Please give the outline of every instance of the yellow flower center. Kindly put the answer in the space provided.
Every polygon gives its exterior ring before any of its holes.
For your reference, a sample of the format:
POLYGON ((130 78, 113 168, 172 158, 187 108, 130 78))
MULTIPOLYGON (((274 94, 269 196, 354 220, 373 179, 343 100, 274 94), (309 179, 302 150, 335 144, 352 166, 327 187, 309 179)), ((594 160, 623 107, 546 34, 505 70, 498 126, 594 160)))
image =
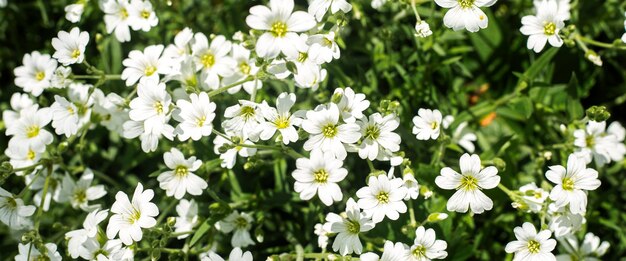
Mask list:
POLYGON ((122 19, 123 20, 127 19, 129 16, 127 9, 123 8, 120 11, 120 16, 122 19))
POLYGON ((204 124, 206 120, 206 116, 201 116, 201 117, 197 119, 197 126, 200 127, 204 126, 204 124))
POLYGON ((562 180, 562 188, 567 191, 572 191, 574 188, 574 180, 571 178, 567 178, 567 177, 562 180))
POLYGON ((389 201, 389 193, 385 192, 386 191, 381 191, 376 195, 376 199, 381 203, 383 204, 387 204, 389 201))
POLYGON ((325 169, 321 169, 319 170, 318 170, 313 173, 315 183, 326 183, 328 179, 329 175, 329 174, 325 169))
POLYGON ((146 76, 150 76, 154 74, 157 70, 157 68, 151 65, 150 65, 145 68, 144 72, 146 76))
POLYGON ((285 23, 281 22, 274 22, 276 23, 272 24, 270 31, 274 37, 283 37, 286 35, 287 31, 287 26, 285 23))
POLYGON ((74 49, 71 55, 71 56, 73 59, 77 59, 80 55, 80 53, 81 55, 80 50, 76 49, 74 49))
POLYGON ((234 221, 236 228, 241 229, 246 229, 246 228, 248 225, 248 221, 243 217, 239 217, 234 220, 234 221))
POLYGON ((239 66, 239 68, 242 74, 247 75, 249 74, 251 70, 251 66, 244 62, 242 62, 239 66))
POLYGON ((324 38, 323 41, 323 45, 327 47, 328 47, 332 46, 333 42, 329 39, 328 38, 324 38))
POLYGON ((325 137, 330 138, 332 138, 336 136, 338 131, 338 129, 336 125, 332 124, 328 124, 322 128, 322 133, 325 137))
POLYGON ((79 190, 74 193, 74 200, 77 202, 82 203, 87 201, 87 197, 86 192, 85 190, 79 190))
POLYGON ((527 247, 529 251, 529 252, 534 254, 539 253, 540 249, 541 246, 539 242, 535 240, 529 240, 528 243, 527 247))
POLYGON ((197 80, 195 75, 192 76, 186 79, 185 83, 187 86, 196 87, 197 85, 197 80))
POLYGON ((465 9, 466 8, 471 8, 474 4, 475 0, 458 0, 459 5, 463 8, 465 9))
POLYGON ((154 104, 154 109, 156 110, 157 114, 162 114, 164 110, 163 105, 160 101, 156 101, 154 104))
POLYGON ((376 140, 380 135, 380 129, 375 125, 371 125, 367 127, 366 126, 365 135, 364 134, 366 140, 367 139, 376 140))
POLYGON ((358 234, 360 231, 360 224, 358 221, 352 220, 347 220, 345 224, 346 225, 346 229, 349 233, 354 234, 358 234))
POLYGON ((436 122, 432 122, 431 125, 431 129, 435 130, 436 129, 438 128, 438 123, 436 122))
POLYGON ((471 176, 464 176, 461 180, 461 185, 460 183, 459 189, 462 189, 466 191, 474 190, 478 187, 477 183, 478 181, 475 177, 471 176))
POLYGON ((256 113, 255 112, 254 108, 253 108, 250 106, 243 106, 241 109, 240 115, 246 120, 251 118, 255 116, 256 113))
POLYGON ((150 16, 151 14, 152 13, 147 10, 143 10, 141 13, 141 17, 144 19, 148 19, 150 16))
POLYGON ((213 66, 215 63, 215 57, 214 55, 210 53, 207 53, 201 56, 201 63, 205 68, 209 68, 213 66))
POLYGON ((536 191, 534 192, 534 196, 536 199, 540 199, 542 196, 542 192, 540 191, 536 191))
POLYGON ((186 166, 180 165, 176 167, 174 171, 174 175, 179 178, 186 177, 188 174, 188 168, 186 166))
POLYGON ((421 258, 425 257, 426 252, 426 248, 425 247, 421 245, 417 245, 413 251, 412 252, 413 256, 417 258, 417 259, 421 259, 421 258))
POLYGON ((26 135, 28 138, 32 138, 38 136, 38 135, 40 131, 40 127, 36 125, 33 125, 26 128, 26 135))
POLYGON ((549 22, 544 25, 544 34, 550 36, 555 34, 556 30, 556 24, 552 22, 549 22))
POLYGON ((46 72, 40 71, 36 73, 35 76, 36 80, 38 81, 42 81, 45 77, 46 76, 45 73, 46 72))
POLYGON ((595 140, 593 135, 588 135, 585 140, 586 142, 586 144, 588 148, 592 148, 595 144, 595 140))
POLYGON ((277 129, 284 129, 290 126, 290 121, 288 117, 283 116, 279 116, 274 123, 277 129))
POLYGON ((308 58, 308 54, 304 52, 300 52, 298 57, 297 60, 298 62, 303 63, 308 58))
POLYGON ((36 153, 32 150, 30 148, 27 154, 27 159, 30 160, 34 160, 36 156, 36 153))
POLYGON ((73 107, 69 106, 68 105, 67 110, 69 114, 75 114, 75 109, 74 111, 73 107))
POLYGON ((133 207, 132 212, 128 218, 128 222, 131 224, 133 224, 139 220, 141 216, 141 213, 137 210, 134 208, 133 207))

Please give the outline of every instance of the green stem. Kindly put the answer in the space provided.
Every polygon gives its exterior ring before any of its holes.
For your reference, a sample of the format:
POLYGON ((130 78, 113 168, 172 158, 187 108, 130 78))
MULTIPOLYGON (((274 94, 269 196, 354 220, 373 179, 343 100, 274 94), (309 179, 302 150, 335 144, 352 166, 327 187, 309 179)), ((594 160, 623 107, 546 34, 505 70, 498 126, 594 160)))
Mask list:
POLYGON ((418 23, 419 21, 420 23, 421 19, 417 11, 416 6, 416 2, 415 0, 411 0, 411 6, 414 14, 418 23))
POLYGON ((158 218, 157 219, 157 224, 159 224, 164 220, 167 215, 176 204, 178 202, 177 200, 173 200, 160 214, 158 218))
POLYGON ((46 200, 50 178, 52 174, 52 163, 47 166, 48 173, 45 180, 44 185, 42 192, 43 192, 40 205, 38 210, 37 211, 34 227, 35 231, 37 231, 38 234, 39 232, 39 227, 43 210, 46 200))
POLYGON ((577 42, 579 41, 592 45, 599 47, 610 49, 626 50, 626 46, 617 46, 611 43, 606 43, 597 41, 583 36, 579 34, 575 34, 575 38, 577 42))
POLYGON ((500 189, 505 193, 513 200, 515 200, 516 197, 517 199, 517 195, 513 192, 500 183, 496 186, 500 189))
POLYGON ((208 92, 208 96, 211 97, 212 97, 221 93, 228 90, 229 89, 242 84, 246 82, 250 81, 255 78, 253 76, 249 76, 243 80, 234 83, 229 85, 224 86, 212 91, 208 92))
POLYGON ((24 167, 18 168, 14 168, 9 174, 15 173, 18 172, 27 170, 32 169, 38 166, 43 164, 43 160, 38 161, 40 162, 35 163, 32 165, 24 167))

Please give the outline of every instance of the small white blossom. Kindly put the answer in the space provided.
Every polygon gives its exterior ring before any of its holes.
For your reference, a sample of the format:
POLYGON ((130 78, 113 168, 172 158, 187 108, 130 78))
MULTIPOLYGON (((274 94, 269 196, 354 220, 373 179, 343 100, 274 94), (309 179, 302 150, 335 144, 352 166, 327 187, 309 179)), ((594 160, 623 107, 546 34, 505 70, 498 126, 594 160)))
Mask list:
POLYGON ((487 27, 488 25, 488 18, 484 12, 479 8, 492 6, 498 0, 435 0, 436 4, 444 8, 449 8, 443 19, 445 26, 456 31, 464 29, 470 32, 476 32, 487 27))
POLYGON ((491 210, 493 206, 493 201, 481 191, 484 189, 493 189, 500 183, 500 177, 497 175, 498 171, 493 165, 482 169, 481 161, 478 155, 470 155, 466 153, 461 156, 460 161, 460 174, 454 170, 448 167, 441 169, 440 175, 436 177, 435 182, 440 188, 450 190, 457 190, 447 202, 447 210, 464 213, 471 209, 471 213, 480 214, 487 210, 491 210))
POLYGON ((331 153, 324 153, 319 150, 312 151, 309 159, 305 158, 301 158, 296 161, 297 169, 291 174, 296 181, 294 185, 294 190, 299 193, 302 200, 309 200, 317 194, 321 201, 328 206, 332 205, 334 201, 341 201, 343 197, 341 190, 337 183, 341 181, 347 176, 348 172, 345 168, 342 168, 343 161, 336 159, 331 153))
POLYGON ((159 209, 155 204, 150 202, 154 198, 154 193, 152 189, 143 190, 143 185, 138 183, 131 201, 128 197, 126 193, 120 191, 116 195, 116 200, 110 211, 115 214, 110 217, 106 232, 108 239, 114 239, 119 232, 119 239, 126 245, 130 245, 134 242, 138 242, 142 240, 143 234, 141 229, 154 227, 156 223, 155 217, 159 214, 159 209))
POLYGON ((202 160, 197 160, 195 156, 186 159, 180 150, 173 148, 168 152, 164 152, 164 161, 169 170, 162 173, 157 177, 161 188, 165 190, 167 196, 173 196, 177 199, 181 199, 186 193, 196 196, 201 195, 204 189, 206 189, 208 185, 206 181, 198 176, 193 172, 198 170, 202 164, 202 160))
POLYGON ((52 56, 62 64, 66 66, 77 63, 82 63, 84 59, 84 54, 85 48, 89 41, 89 33, 84 31, 82 33, 77 27, 73 27, 69 33, 64 31, 59 31, 57 37, 52 39, 52 45, 56 51, 52 56))
POLYGON ((0 221, 5 224, 12 229, 19 229, 27 227, 33 224, 30 218, 34 213, 36 209, 35 206, 29 205, 25 205, 22 199, 17 197, 0 187, 0 221))
POLYGON ((358 206, 363 209, 366 215, 372 217, 372 222, 379 223, 386 217, 392 220, 397 220, 400 213, 406 213, 407 207, 403 200, 407 193, 407 188, 403 186, 404 182, 401 178, 388 178, 387 175, 370 176, 367 185, 367 186, 360 189, 355 193, 359 197, 358 206))
POLYGON ((168 75, 171 70, 170 59, 161 55, 164 49, 164 45, 152 45, 147 47, 143 51, 134 50, 130 52, 128 58, 124 59, 122 62, 125 68, 122 72, 121 79, 124 80, 127 86, 131 86, 138 82, 142 82, 149 79, 159 81, 159 74, 168 75))
POLYGON ((346 122, 350 123, 354 123, 358 119, 364 118, 363 112, 370 106, 370 102, 367 100, 365 95, 361 93, 355 93, 353 89, 349 87, 344 88, 346 89, 336 89, 332 97, 341 96, 340 102, 336 103, 342 119, 346 122))
POLYGON ((79 208, 85 211, 91 211, 100 207, 100 204, 93 205, 89 205, 89 201, 97 200, 107 194, 104 185, 98 185, 92 186, 94 175, 92 169, 86 168, 79 180, 75 181, 67 174, 64 176, 59 197, 59 202, 69 202, 73 208, 77 209, 79 208))
POLYGON ((360 126, 362 141, 358 149, 359 158, 373 160, 378 159, 380 160, 393 153, 400 150, 401 136, 392 131, 397 129, 400 123, 398 117, 394 114, 390 114, 383 117, 380 113, 374 113, 368 117, 364 117, 356 122, 360 126))
POLYGON ((35 51, 29 54, 25 54, 22 61, 23 65, 14 69, 15 79, 14 83, 18 87, 23 88, 24 92, 30 93, 34 96, 39 96, 43 91, 51 86, 51 80, 57 67, 57 61, 51 58, 51 56, 47 54, 42 54, 37 51, 35 51))
POLYGON ((248 213, 234 211, 221 221, 220 221, 215 225, 221 232, 227 233, 234 232, 231 241, 231 245, 234 247, 244 247, 255 244, 251 237, 250 233, 250 229, 252 228, 253 217, 248 213))
POLYGON ((559 33, 564 26, 563 18, 558 16, 558 6, 556 1, 552 0, 542 0, 536 7, 536 15, 530 15, 522 17, 522 22, 523 26, 520 29, 521 33, 529 36, 527 44, 527 48, 533 50, 538 53, 542 51, 548 41, 553 47, 561 47, 564 41, 560 38, 559 33))
POLYGON ((205 35, 201 33, 196 33, 194 37, 194 43, 192 47, 192 53, 197 71, 202 71, 202 75, 201 77, 206 85, 212 89, 216 89, 220 87, 220 77, 228 77, 233 75, 236 64, 235 60, 228 55, 230 52, 233 44, 223 36, 219 35, 212 39, 210 43, 205 35))
POLYGON ((584 160, 572 154, 568 157, 567 164, 567 169, 560 165, 550 166, 550 170, 546 171, 546 178, 557 185, 550 191, 550 199, 554 200, 557 207, 562 207, 569 205, 570 211, 574 214, 582 214, 586 212, 587 200, 587 195, 584 191, 594 190, 598 188, 601 183, 598 179, 598 171, 586 167, 584 160))
POLYGON ((341 160, 345 159, 347 155, 346 147, 344 146, 357 142, 361 136, 358 125, 354 123, 343 123, 339 122, 340 113, 336 104, 332 103, 326 107, 322 107, 318 110, 306 112, 306 119, 302 123, 302 128, 309 133, 309 138, 304 145, 304 149, 308 151, 316 150, 320 150, 324 152, 329 152, 337 158, 341 160))
POLYGON ((515 236, 517 240, 510 242, 506 245, 505 250, 508 253, 515 253, 514 260, 524 261, 541 260, 549 261, 552 260, 556 260, 555 256, 552 253, 556 245, 556 240, 550 238, 552 233, 548 230, 543 230, 537 233, 537 231, 531 223, 527 222, 520 227, 516 227, 514 230, 515 236))
POLYGON ((323 17, 327 13, 330 8, 332 14, 334 14, 341 10, 343 13, 347 13, 352 10, 352 6, 345 0, 313 0, 309 5, 308 9, 308 13, 315 16, 316 20, 321 23, 323 17))
POLYGON ((290 111, 296 100, 296 95, 293 93, 281 93, 276 100, 276 108, 268 106, 262 106, 261 111, 263 116, 267 121, 261 123, 262 130, 259 137, 263 140, 268 140, 272 138, 277 131, 279 132, 282 137, 282 141, 286 146, 291 142, 298 142, 299 137, 295 126, 300 126, 302 122, 303 112, 299 111, 292 113, 290 111))
POLYGON ((415 26, 416 34, 415 34, 417 37, 424 38, 429 36, 432 35, 432 32, 429 25, 426 21, 422 20, 421 20, 417 22, 415 26))
POLYGON ((407 260, 410 261, 423 261, 435 259, 443 259, 447 257, 447 252, 445 251, 447 247, 447 243, 443 240, 436 239, 435 231, 432 228, 426 229, 422 226, 419 226, 415 232, 416 236, 413 244, 410 248, 408 252, 409 256, 407 260))
MULTIPOLYGON (((19 254, 15 257, 14 261, 24 261, 39 260, 39 258, 45 259, 41 252, 42 250, 39 249, 38 249, 30 243, 26 244, 21 244, 21 242, 18 246, 19 254)), ((48 258, 44 260, 57 261, 62 261, 62 256, 57 250, 57 245, 53 243, 47 243, 44 245, 46 249, 43 250, 48 258)))
POLYGON ((600 238, 592 233, 588 232, 590 233, 585 234, 584 239, 581 246, 576 236, 575 235, 571 235, 561 238, 557 238, 560 244, 565 250, 568 254, 562 254, 555 257, 559 261, 574 261, 578 260, 587 261, 601 261, 600 257, 602 257, 607 251, 610 246, 610 243, 606 241, 601 242, 600 238))
POLYGON ((328 213, 326 217, 326 221, 324 229, 333 233, 337 233, 332 246, 333 250, 338 252, 344 256, 352 253, 361 254, 363 246, 359 238, 359 234, 373 229, 375 225, 370 218, 369 218, 363 213, 361 213, 358 204, 351 198, 349 198, 346 204, 345 218, 334 213, 328 213))
POLYGON ((209 136, 212 132, 213 128, 212 122, 215 117, 215 111, 216 107, 215 103, 210 101, 208 94, 205 92, 201 92, 198 94, 192 93, 189 97, 190 101, 179 99, 176 104, 178 108, 173 115, 174 119, 180 122, 176 129, 179 138, 182 142, 190 138, 195 141, 196 141, 205 136, 209 136))
POLYGON ((442 113, 438 110, 433 110, 420 108, 418 111, 418 115, 413 118, 414 126, 412 130, 413 134, 416 134, 416 138, 419 140, 423 140, 436 139, 439 137, 441 128, 442 120, 442 113))
MULTIPOLYGON (((176 211, 178 215, 176 218, 175 229, 174 233, 190 232, 194 232, 193 228, 198 224, 198 205, 193 199, 191 200, 181 199, 179 203, 176 207, 176 211)), ((187 234, 184 234, 177 237, 179 239, 183 239, 188 237, 191 233, 187 234)))

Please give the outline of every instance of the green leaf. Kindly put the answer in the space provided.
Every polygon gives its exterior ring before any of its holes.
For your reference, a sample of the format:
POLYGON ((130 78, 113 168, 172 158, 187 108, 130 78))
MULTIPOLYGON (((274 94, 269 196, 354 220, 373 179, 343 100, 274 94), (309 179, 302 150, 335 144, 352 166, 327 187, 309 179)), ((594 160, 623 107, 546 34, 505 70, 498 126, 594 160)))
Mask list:
POLYGON ((544 53, 534 62, 532 64, 526 71, 523 75, 524 76, 523 80, 527 80, 526 81, 535 79, 538 74, 542 72, 547 65, 551 62, 553 58, 559 50, 559 48, 550 48, 549 50, 544 53))

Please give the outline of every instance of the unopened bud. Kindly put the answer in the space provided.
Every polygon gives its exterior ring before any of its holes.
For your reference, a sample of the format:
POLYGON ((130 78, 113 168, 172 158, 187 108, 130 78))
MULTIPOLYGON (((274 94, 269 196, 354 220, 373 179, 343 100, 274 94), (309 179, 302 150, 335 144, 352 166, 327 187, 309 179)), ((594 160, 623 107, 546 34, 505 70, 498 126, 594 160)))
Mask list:
POLYGON ((606 121, 610 116, 610 114, 605 106, 592 106, 586 110, 586 114, 589 119, 593 121, 600 122, 606 121))
POLYGON ((447 219, 448 215, 449 214, 443 213, 433 213, 428 216, 427 221, 433 223, 447 219))
POLYGON ((171 227, 175 227, 174 226, 176 223, 176 218, 174 217, 168 217, 167 220, 167 226, 171 227))
POLYGON ((0 173, 9 173, 13 171, 13 167, 11 163, 7 161, 3 162, 2 163, 0 166, 0 173))
POLYGON ((494 166, 500 171, 504 171, 506 168, 506 162, 500 158, 494 158, 492 162, 493 162, 494 166))

